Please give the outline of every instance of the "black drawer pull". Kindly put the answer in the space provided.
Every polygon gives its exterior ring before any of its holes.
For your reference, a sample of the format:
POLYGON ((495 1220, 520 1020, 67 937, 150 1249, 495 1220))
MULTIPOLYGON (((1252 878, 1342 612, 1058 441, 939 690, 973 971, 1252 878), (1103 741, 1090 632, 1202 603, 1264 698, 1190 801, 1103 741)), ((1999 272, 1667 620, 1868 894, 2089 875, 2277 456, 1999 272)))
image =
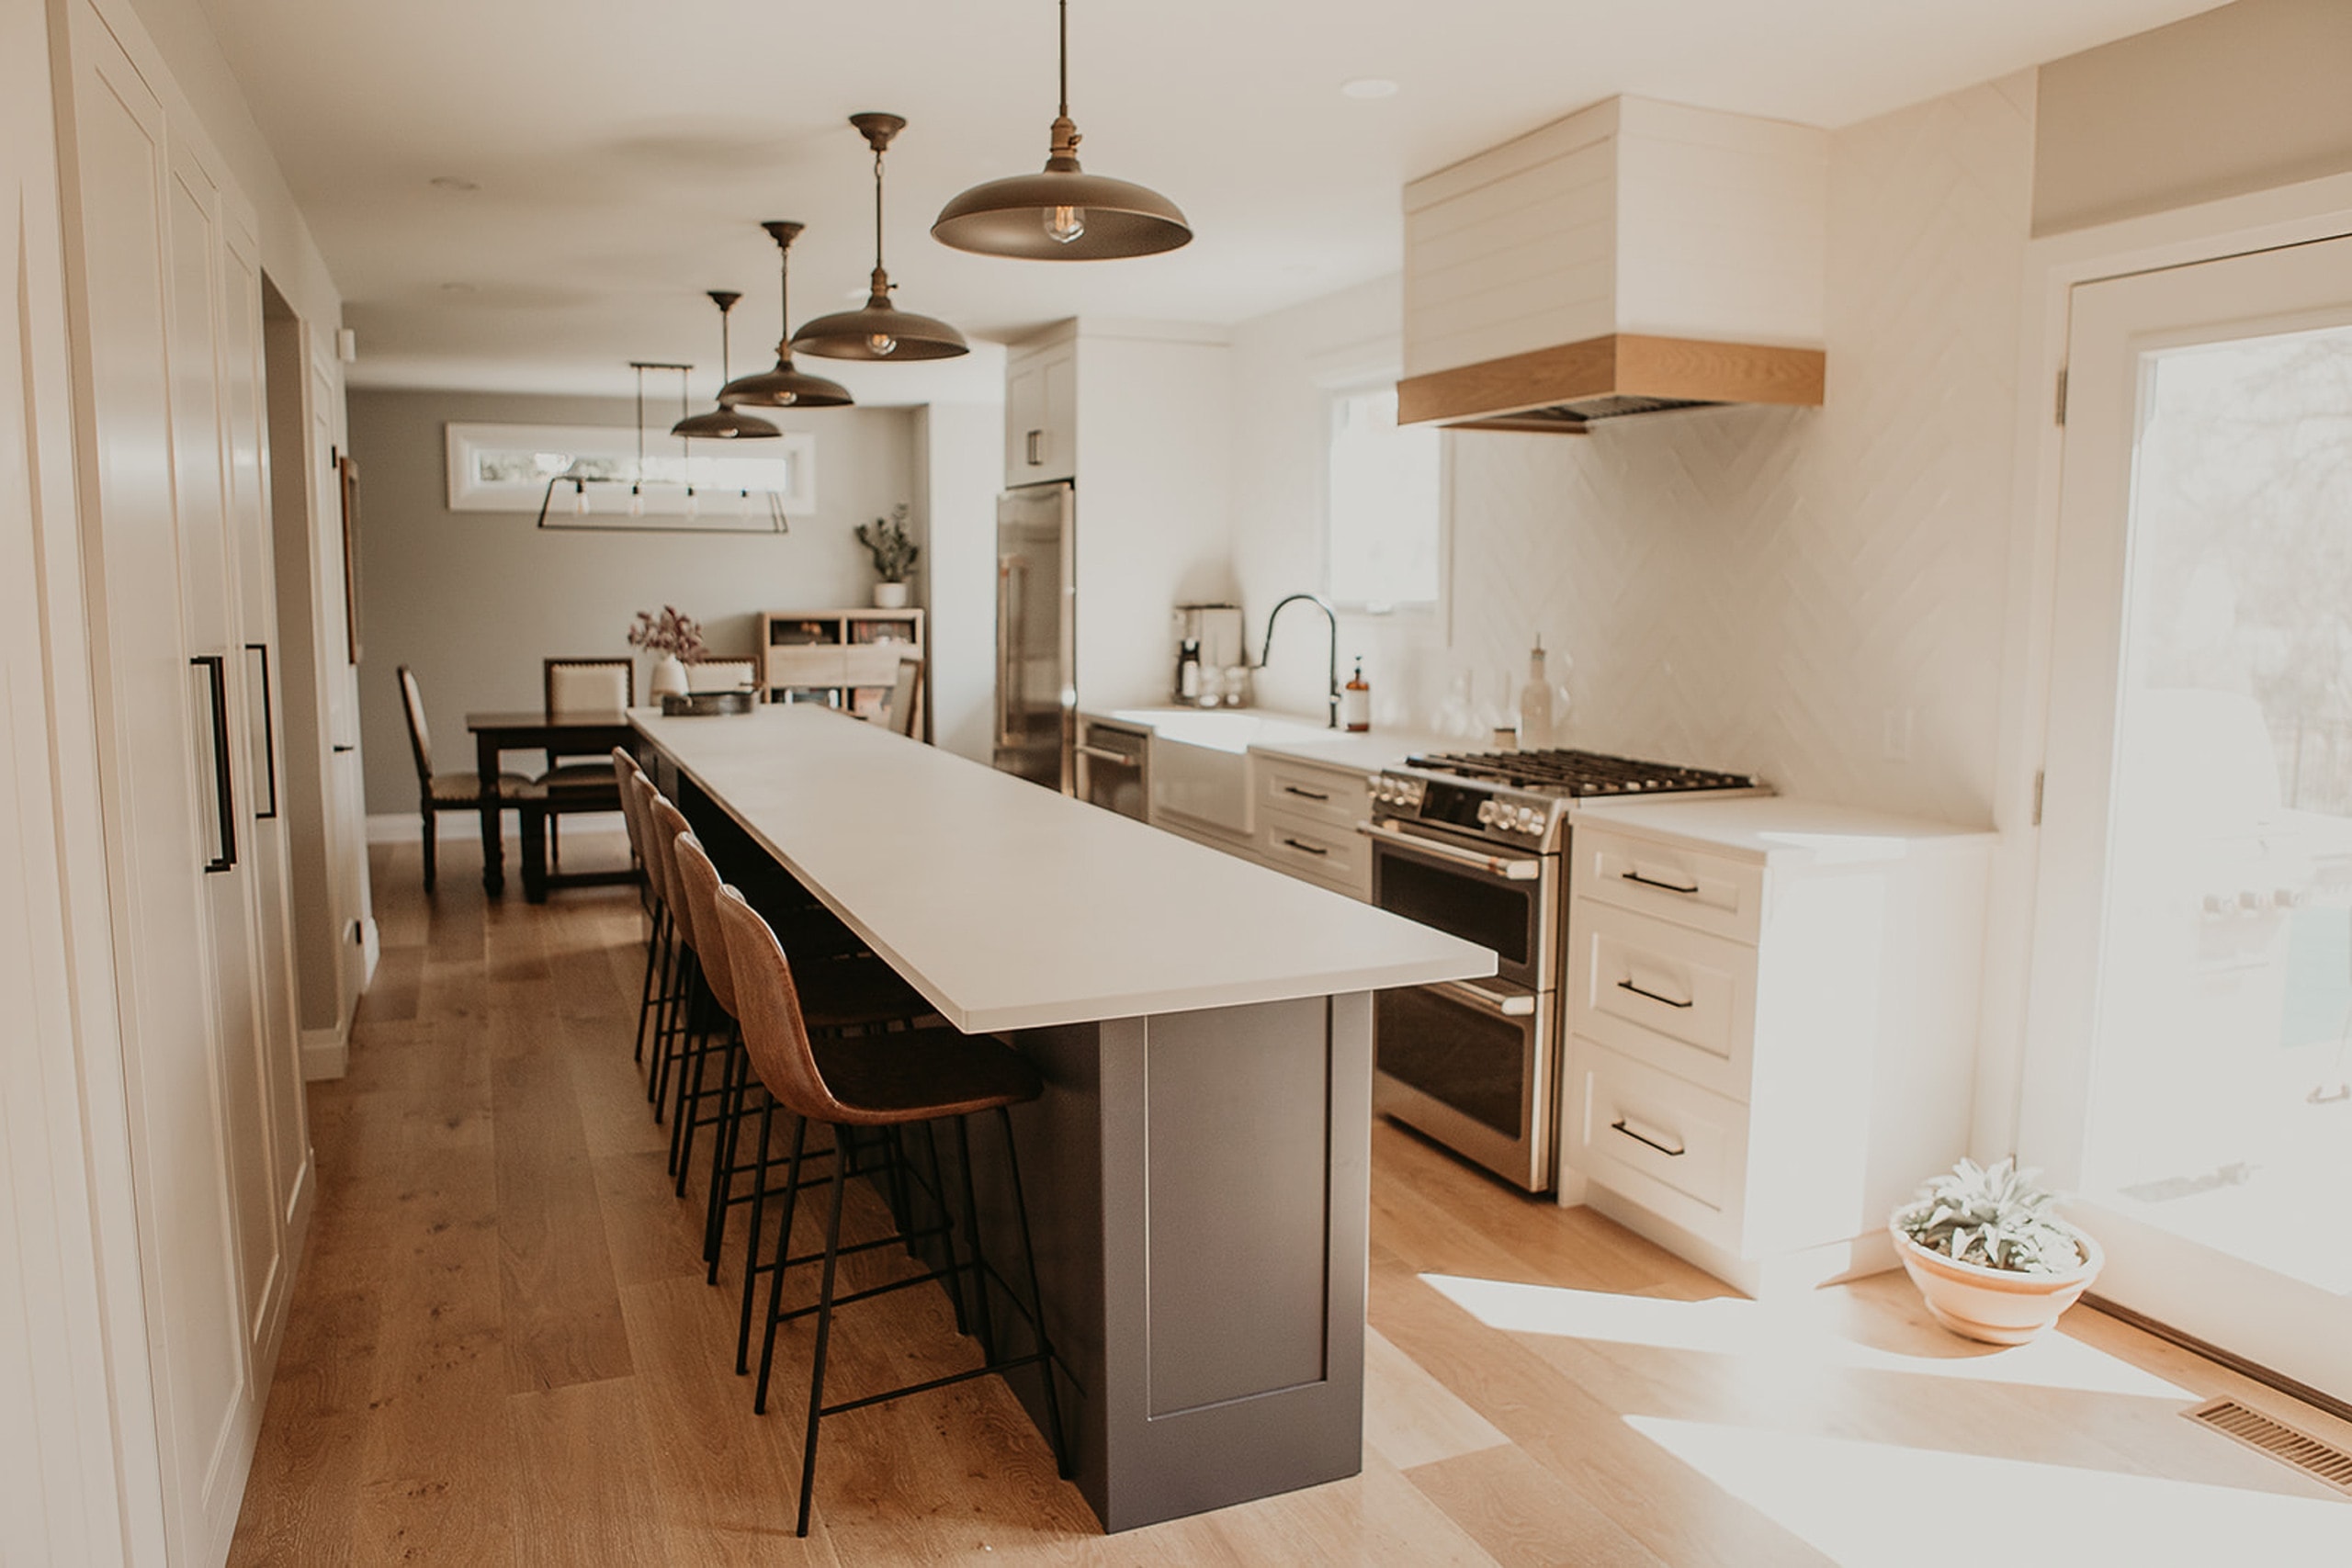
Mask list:
POLYGON ((1669 1157, 1679 1157, 1687 1152, 1684 1145, 1670 1146, 1634 1129, 1624 1117, 1611 1122, 1611 1129, 1669 1157))
POLYGON ((1700 890, 1695 882, 1690 886, 1686 886, 1657 880, 1634 871, 1627 871, 1621 874, 1621 878, 1648 887, 1686 896, 1694 895, 1700 890))
POLYGON ((1677 999, 1646 989, 1637 985, 1632 979, 1623 979, 1616 983, 1618 987, 1647 999, 1674 1008, 1686 1010, 1695 1005, 1693 999, 1677 999))
POLYGON ((1302 842, 1294 838, 1286 837, 1281 840, 1284 845, 1318 857, 1328 856, 1329 850, 1326 848, 1302 842))
POLYGON ((1303 789, 1295 785, 1284 784, 1283 792, 1291 795, 1320 803, 1327 803, 1330 798, 1328 794, 1303 789))

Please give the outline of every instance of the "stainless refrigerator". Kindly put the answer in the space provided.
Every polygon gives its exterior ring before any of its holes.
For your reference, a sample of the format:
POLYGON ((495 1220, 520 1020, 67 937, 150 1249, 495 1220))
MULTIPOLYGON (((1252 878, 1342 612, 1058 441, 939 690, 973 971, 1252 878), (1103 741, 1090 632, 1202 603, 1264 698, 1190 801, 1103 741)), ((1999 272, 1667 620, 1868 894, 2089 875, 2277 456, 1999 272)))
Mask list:
POLYGON ((1018 488, 1002 493, 998 505, 993 766, 1068 794, 1074 792, 1074 749, 1076 741, 1074 490, 1069 482, 1018 488))

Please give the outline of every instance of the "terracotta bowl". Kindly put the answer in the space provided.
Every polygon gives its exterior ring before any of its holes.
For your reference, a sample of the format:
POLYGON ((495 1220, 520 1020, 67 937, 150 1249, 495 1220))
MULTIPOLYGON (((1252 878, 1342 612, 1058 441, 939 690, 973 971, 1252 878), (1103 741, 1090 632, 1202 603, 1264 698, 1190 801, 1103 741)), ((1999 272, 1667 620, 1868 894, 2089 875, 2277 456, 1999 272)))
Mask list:
POLYGON ((2044 1332, 2086 1291, 2103 1267, 2104 1255, 2095 1239, 2070 1225, 2064 1226, 2081 1247, 2083 1261, 2077 1269, 2064 1274, 2036 1274, 1997 1269, 1956 1259, 1917 1244, 1892 1220, 1889 1228, 1906 1271, 1919 1290, 1931 1314, 1947 1329, 1964 1337, 1997 1345, 2023 1345, 2044 1332))

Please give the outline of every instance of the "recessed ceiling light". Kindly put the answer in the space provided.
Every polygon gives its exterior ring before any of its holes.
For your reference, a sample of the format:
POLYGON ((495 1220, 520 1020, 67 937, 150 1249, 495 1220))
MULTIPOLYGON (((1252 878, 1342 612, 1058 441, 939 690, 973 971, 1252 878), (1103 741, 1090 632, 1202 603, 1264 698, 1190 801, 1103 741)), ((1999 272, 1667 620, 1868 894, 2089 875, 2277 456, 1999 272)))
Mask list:
POLYGON ((1374 77, 1351 79, 1342 84, 1340 89, 1344 96, 1360 100, 1380 99, 1396 96, 1400 86, 1395 80, 1374 77))
POLYGON ((451 175, 434 176, 429 182, 431 186, 441 191, 458 193, 473 193, 481 188, 477 182, 460 176, 451 175))

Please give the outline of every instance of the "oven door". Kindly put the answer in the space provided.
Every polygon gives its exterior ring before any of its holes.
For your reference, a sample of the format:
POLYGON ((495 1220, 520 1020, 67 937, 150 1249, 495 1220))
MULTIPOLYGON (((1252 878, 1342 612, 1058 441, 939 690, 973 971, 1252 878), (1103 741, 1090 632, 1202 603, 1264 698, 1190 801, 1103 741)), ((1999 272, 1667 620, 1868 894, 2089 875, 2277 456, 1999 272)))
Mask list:
POLYGON ((1498 977, 1523 989, 1548 992, 1555 987, 1559 957, 1555 928, 1559 902, 1555 856, 1518 853, 1480 844, 1458 844, 1417 834, 1386 822, 1361 825, 1373 848, 1373 902, 1379 908, 1494 950, 1498 957, 1498 977))
POLYGON ((1478 980, 1377 992, 1374 998, 1374 1109, 1416 1128, 1528 1191, 1543 1191, 1552 1186, 1554 1167, 1553 998, 1505 984, 1478 980))

